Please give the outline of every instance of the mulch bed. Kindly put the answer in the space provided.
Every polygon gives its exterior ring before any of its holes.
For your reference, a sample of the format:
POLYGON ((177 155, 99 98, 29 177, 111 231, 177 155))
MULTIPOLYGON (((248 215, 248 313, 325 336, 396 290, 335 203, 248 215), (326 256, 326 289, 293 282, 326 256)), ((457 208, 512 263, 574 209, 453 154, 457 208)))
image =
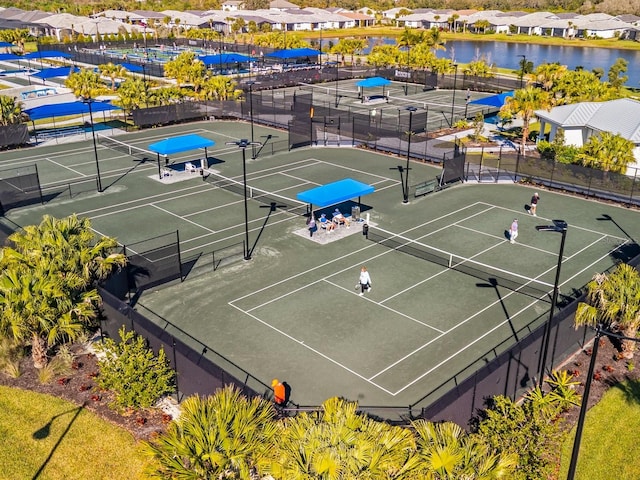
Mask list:
POLYGON ((148 409, 120 414, 108 406, 113 399, 113 395, 108 392, 101 391, 95 382, 98 374, 97 357, 92 353, 76 353, 76 360, 70 373, 57 377, 49 383, 43 384, 38 380, 38 371, 34 368, 30 357, 23 358, 20 365, 21 374, 17 379, 0 372, 0 385, 9 386, 51 395, 68 401, 79 406, 84 404, 85 408, 109 422, 127 430, 138 440, 150 440, 165 430, 172 417, 159 409, 148 409))
MULTIPOLYGON (((609 338, 603 336, 600 340, 588 401, 588 409, 597 404, 608 389, 621 382, 640 380, 640 367, 635 364, 635 360, 618 359, 619 351, 609 338), (635 367, 629 369, 629 362, 635 367)), ((575 389, 582 398, 592 354, 592 344, 591 344, 565 363, 560 370, 566 370, 574 375, 573 381, 579 382, 575 389)), ((579 415, 580 407, 575 407, 561 415, 566 421, 569 428, 576 424, 579 415)))
MULTIPOLYGON (((84 405, 89 410, 109 422, 127 430, 138 440, 149 440, 166 431, 167 426, 173 417, 159 409, 148 409, 124 414, 120 414, 108 406, 113 398, 111 394, 100 390, 95 381, 98 373, 97 360, 93 353, 77 353, 77 359, 71 372, 46 384, 40 383, 37 372, 33 365, 30 357, 24 358, 21 363, 21 376, 15 379, 0 372, 0 385, 4 385, 47 394, 64 399, 76 405, 84 405)), ((619 382, 640 380, 640 367, 629 369, 627 360, 617 358, 618 351, 608 338, 601 338, 589 397, 589 409, 597 403, 608 389, 619 382)), ((577 394, 583 396, 592 350, 591 344, 565 363, 560 369, 568 371, 574 375, 573 380, 580 383, 576 387, 577 394)), ((568 429, 578 421, 579 407, 573 407, 562 415, 568 429)))

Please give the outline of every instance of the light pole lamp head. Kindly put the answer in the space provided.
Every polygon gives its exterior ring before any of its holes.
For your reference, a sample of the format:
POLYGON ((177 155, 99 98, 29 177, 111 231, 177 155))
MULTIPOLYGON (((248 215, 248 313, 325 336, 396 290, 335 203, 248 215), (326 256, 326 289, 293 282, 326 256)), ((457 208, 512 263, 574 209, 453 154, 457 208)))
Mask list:
POLYGON ((414 112, 418 110, 418 108, 414 106, 407 106, 405 109, 410 112, 414 112))

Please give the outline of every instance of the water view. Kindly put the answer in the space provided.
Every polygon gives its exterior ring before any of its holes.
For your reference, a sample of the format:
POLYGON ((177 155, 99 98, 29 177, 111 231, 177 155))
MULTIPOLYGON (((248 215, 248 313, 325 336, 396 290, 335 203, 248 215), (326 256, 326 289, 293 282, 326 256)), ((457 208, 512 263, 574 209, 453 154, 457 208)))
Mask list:
MULTIPOLYGON (((626 85, 630 87, 640 87, 640 51, 634 50, 547 45, 494 42, 464 41, 448 41, 444 50, 436 52, 439 58, 450 58, 459 63, 467 63, 484 55, 488 63, 493 63, 502 68, 517 70, 523 55, 536 66, 542 63, 560 62, 570 69, 581 67, 588 71, 597 68, 604 69, 606 79, 606 73, 619 57, 628 61, 627 72, 628 80, 626 85)), ((368 54, 374 46, 387 44, 395 45, 395 38, 385 37, 368 37, 369 46, 363 52, 368 54)), ((324 38, 323 45, 325 49, 328 42, 337 43, 338 39, 334 38, 324 38)))

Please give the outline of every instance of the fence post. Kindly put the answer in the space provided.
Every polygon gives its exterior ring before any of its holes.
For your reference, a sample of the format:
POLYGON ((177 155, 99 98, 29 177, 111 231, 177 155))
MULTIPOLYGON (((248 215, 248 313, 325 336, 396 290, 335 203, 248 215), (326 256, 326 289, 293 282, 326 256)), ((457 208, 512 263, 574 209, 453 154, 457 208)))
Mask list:
POLYGON ((593 178, 593 174, 594 170, 590 168, 589 172, 590 172, 589 176, 589 180, 587 188, 587 192, 586 196, 588 197, 592 194, 590 194, 591 186, 593 178))
POLYGON ((555 171, 556 161, 554 160, 552 165, 552 169, 550 179, 550 183, 549 187, 552 187, 553 183, 553 178, 555 171))
POLYGON ((633 204, 633 196, 636 182, 638 179, 638 168, 635 168, 635 171, 632 184, 629 200, 629 204, 633 204))
POLYGON ((498 157, 496 168, 497 170, 497 174, 495 179, 495 183, 498 183, 500 174, 501 156, 500 154, 498 157))

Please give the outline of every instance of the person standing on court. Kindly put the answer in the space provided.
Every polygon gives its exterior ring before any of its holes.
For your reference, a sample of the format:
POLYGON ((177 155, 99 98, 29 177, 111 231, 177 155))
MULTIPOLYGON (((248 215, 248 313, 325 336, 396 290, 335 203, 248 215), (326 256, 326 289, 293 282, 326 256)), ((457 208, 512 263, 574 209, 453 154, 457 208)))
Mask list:
POLYGON ((277 379, 273 379, 272 381, 273 395, 273 399, 276 406, 285 406, 286 402, 286 389, 284 384, 277 379))
POLYGON ((360 273, 359 280, 361 291, 358 296, 363 296, 366 289, 369 293, 371 290, 371 280, 370 275, 366 267, 362 266, 360 273))
POLYGON ((531 199, 530 206, 530 212, 533 216, 537 216, 536 212, 539 199, 539 195, 536 191, 531 199))
POLYGON ((514 219, 509 230, 509 239, 511 244, 514 244, 516 239, 518 235, 518 220, 514 219))

